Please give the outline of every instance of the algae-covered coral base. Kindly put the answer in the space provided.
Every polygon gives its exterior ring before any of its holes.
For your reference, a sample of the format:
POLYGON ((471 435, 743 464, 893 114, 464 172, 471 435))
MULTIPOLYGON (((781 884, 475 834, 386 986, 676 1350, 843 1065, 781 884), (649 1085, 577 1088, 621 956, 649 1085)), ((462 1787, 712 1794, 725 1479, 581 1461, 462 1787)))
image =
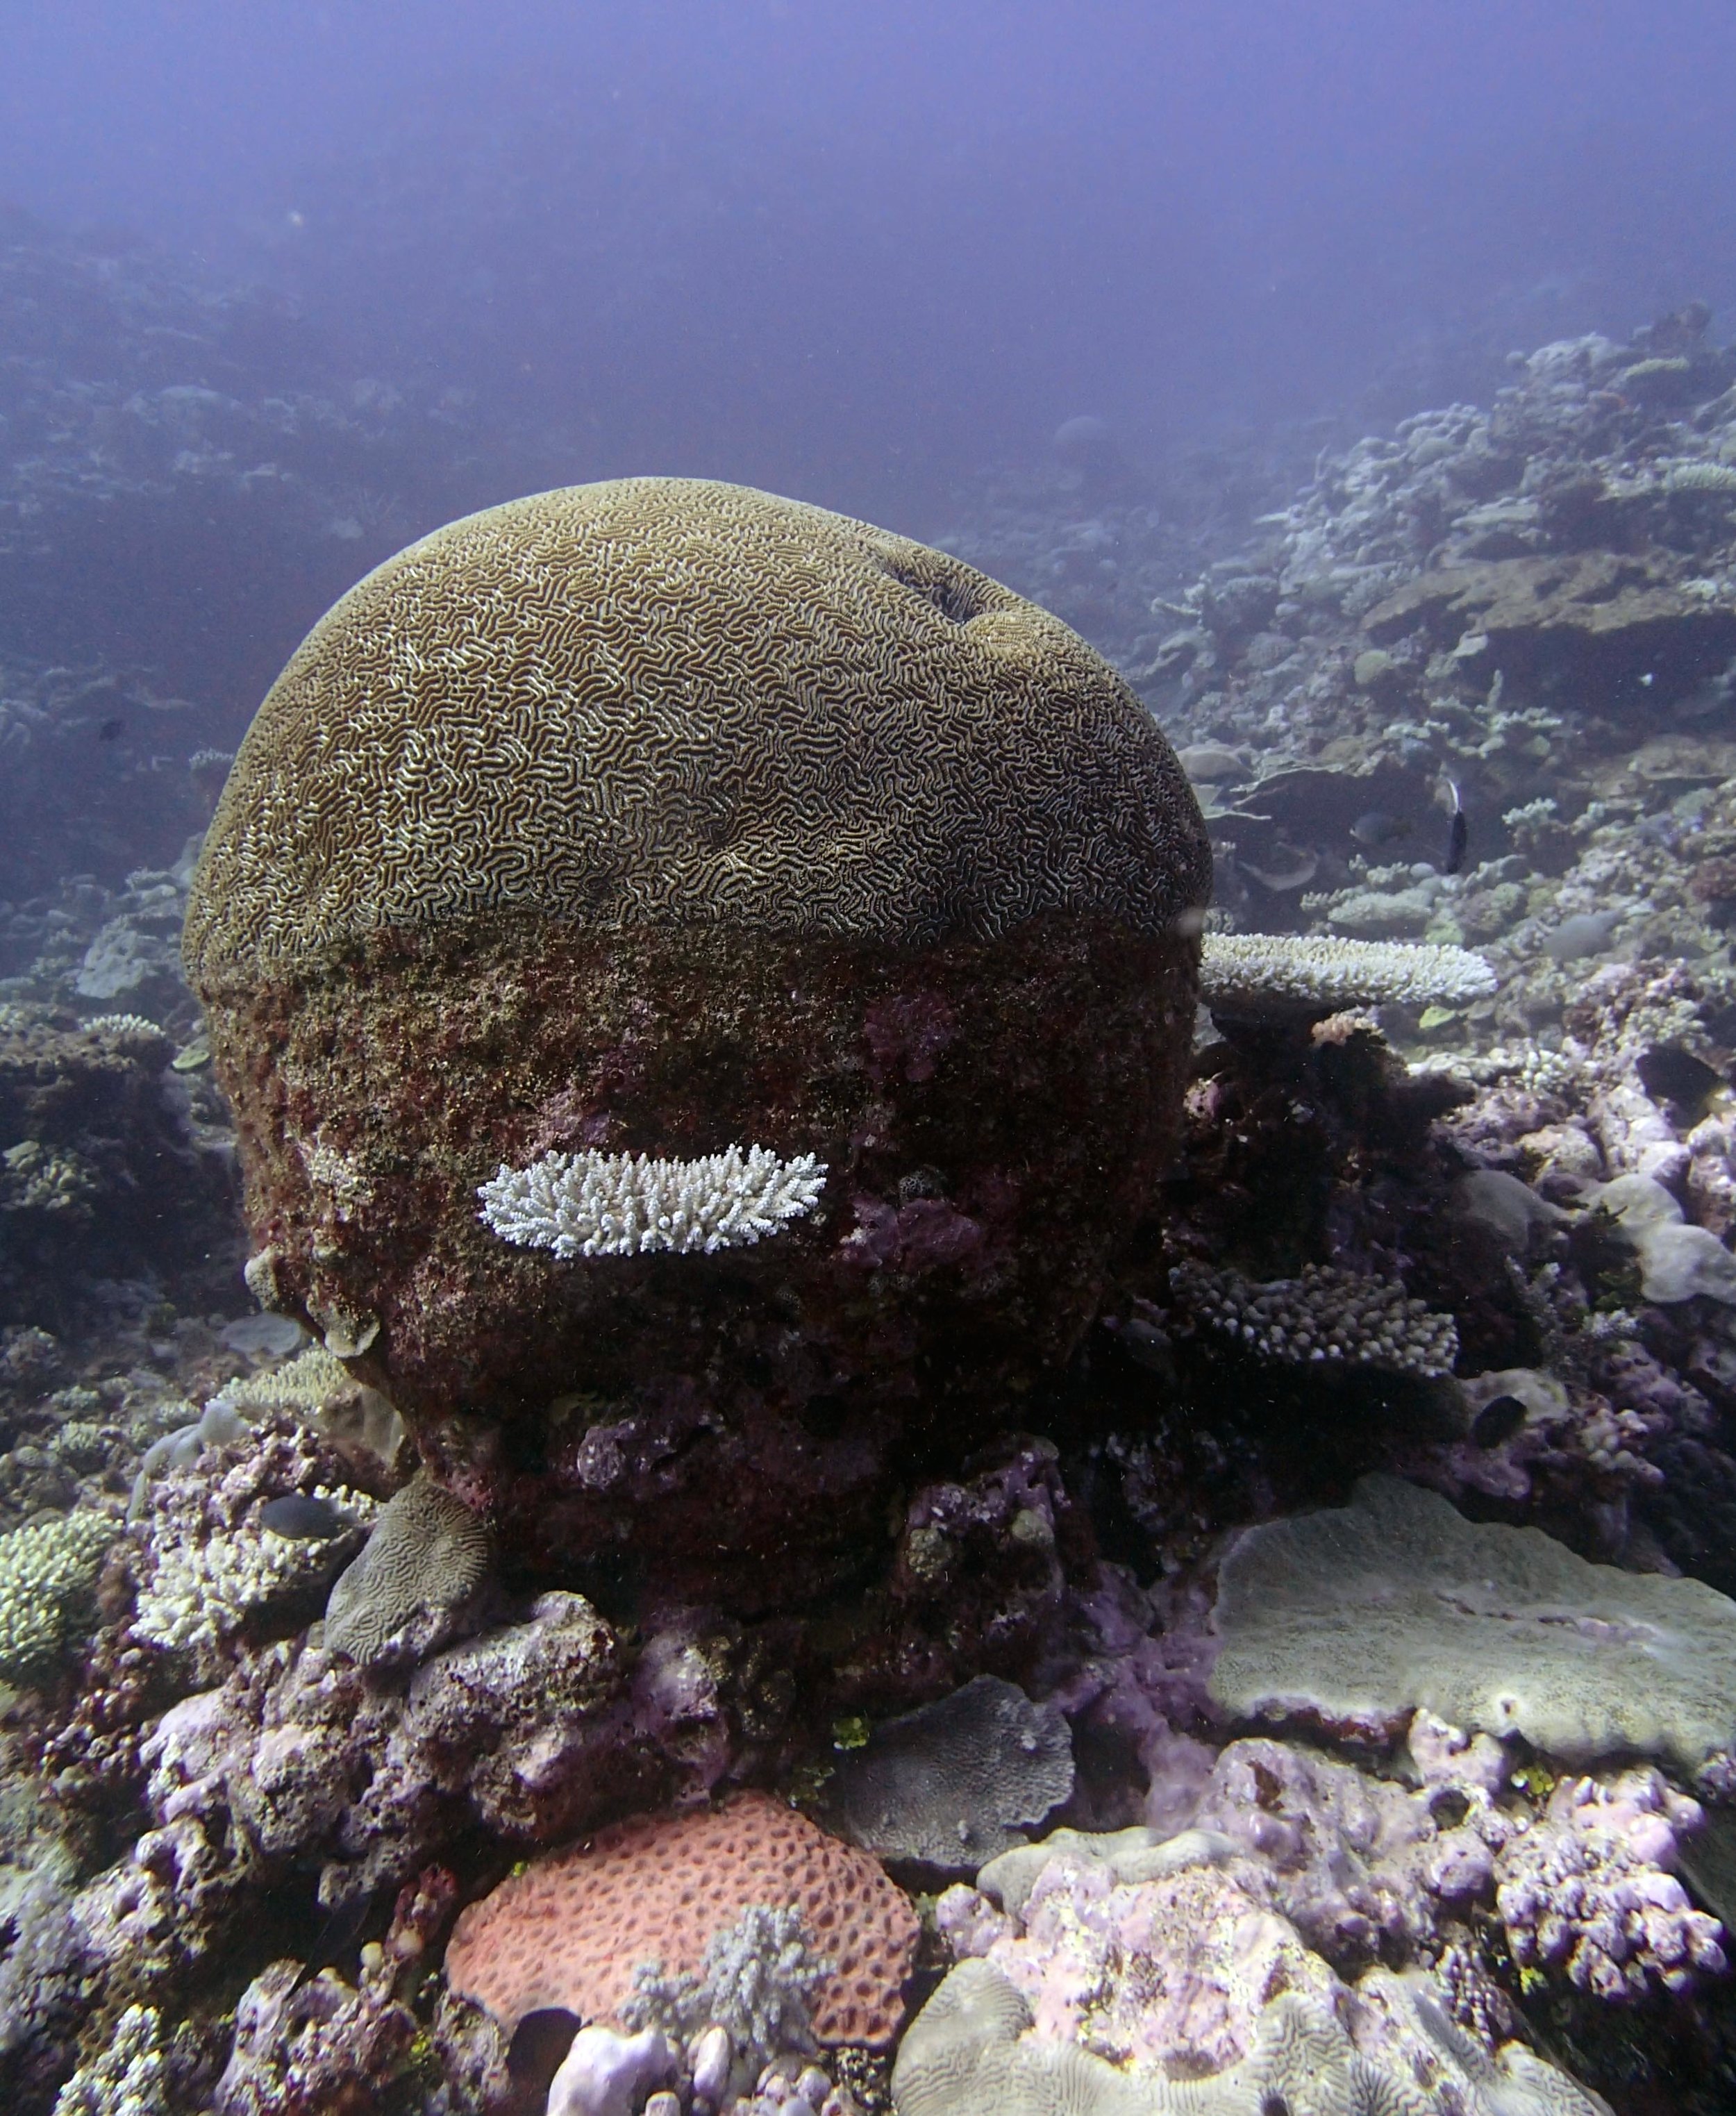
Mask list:
POLYGON ((804 1514, 801 1551, 780 1561, 824 1578, 832 1555, 876 1514, 885 1453, 904 1433, 907 1462, 991 1424, 1067 1355, 1092 1309, 1110 1244, 1132 1224, 1164 1164, 1186 1055, 1190 944, 1049 919, 998 941, 897 952, 699 927, 680 934, 595 936, 521 918, 434 936, 380 936, 339 974, 272 982, 213 1028, 241 1125, 252 1224, 282 1301, 318 1322, 378 1320, 369 1359, 396 1405, 425 1428, 455 1407, 507 1428, 516 1469, 496 1464, 468 1495, 501 1506, 541 1488, 525 1525, 551 1556, 596 1548, 656 1556, 665 1581, 694 1553, 737 1548, 744 1594, 804 1514), (699 1155, 716 1147, 721 1111, 735 1134, 820 1155, 833 1171, 819 1212, 757 1247, 707 1255, 564 1261, 505 1244, 477 1217, 476 1187, 501 1166, 581 1144, 699 1155), (599 1400, 593 1426, 550 1424, 548 1405, 576 1391, 599 1400), (723 1358, 742 1379, 724 1400, 697 1387, 723 1358))

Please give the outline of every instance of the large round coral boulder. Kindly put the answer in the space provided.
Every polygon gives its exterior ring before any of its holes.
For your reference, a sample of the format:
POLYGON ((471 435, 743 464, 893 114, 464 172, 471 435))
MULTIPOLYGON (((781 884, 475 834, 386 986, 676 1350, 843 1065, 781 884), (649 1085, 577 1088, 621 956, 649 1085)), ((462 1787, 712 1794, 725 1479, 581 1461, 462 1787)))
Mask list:
POLYGON ((572 1576, 600 1568, 751 1607, 822 1586, 879 1524, 889 1484, 1019 1419, 1021 1400, 1065 1362, 1171 1143, 1190 1039, 1210 854, 1199 813, 1167 744, 1115 672, 1057 619, 948 555, 820 509, 719 483, 639 478, 540 494, 452 523, 388 561, 322 619, 283 672, 248 731, 204 845, 185 952, 239 1125, 258 1293, 310 1322, 390 1392, 441 1473, 493 1513, 528 1562, 572 1576))

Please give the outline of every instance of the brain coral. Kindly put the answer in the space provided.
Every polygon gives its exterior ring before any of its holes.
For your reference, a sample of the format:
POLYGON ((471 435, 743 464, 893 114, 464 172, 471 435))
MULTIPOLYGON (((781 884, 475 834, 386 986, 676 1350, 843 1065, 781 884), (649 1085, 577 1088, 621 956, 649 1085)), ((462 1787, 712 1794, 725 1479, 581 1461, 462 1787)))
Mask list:
POLYGON ((798 1908, 816 1956, 832 1965, 811 2003, 812 2029, 821 2043, 887 2046, 903 2020, 903 1990, 919 1930, 911 1904, 870 1856, 830 1837, 777 1800, 746 1792, 714 1809, 637 1819, 606 1829, 589 1842, 529 1865, 461 1915, 446 1955, 448 1983, 492 2013, 509 2034, 527 2012, 558 2007, 588 2021, 615 2017, 632 1999, 636 1967, 656 1962, 668 1976, 700 1974, 708 1944, 754 1906, 798 1908))
POLYGON ((1072 1355, 1093 1313, 1111 1251, 1143 1212, 1173 1141, 1189 1051, 1209 850, 1199 812, 1165 740, 1113 669, 1057 620, 946 555, 815 508, 719 484, 636 479, 537 496, 452 524, 388 562, 336 605, 291 660, 242 743, 195 876, 185 940, 220 1080, 235 1105, 259 1298, 306 1321, 390 1403, 528 1563, 558 1579, 592 1556, 678 1597, 755 1607, 826 1589, 875 1540, 894 1477, 971 1444, 1072 1355), (733 1139, 787 1174, 768 1241, 599 1240, 582 1195, 572 1239, 522 1244, 558 1181, 626 1167, 679 1179, 723 1166, 733 1139))
POLYGON ((327 1648, 366 1665, 383 1657, 406 1631, 415 1627, 415 1645, 425 1651, 446 1627, 446 1620, 474 1594, 487 1573, 492 1550, 486 1525, 471 1510, 424 1474, 418 1474, 380 1511, 364 1550, 332 1585, 323 1634, 327 1648))
POLYGON ((552 491, 488 510, 440 529, 378 568, 324 617, 287 665, 246 735, 208 836, 186 928, 186 963, 199 984, 269 962, 302 962, 373 931, 522 905, 609 927, 709 919, 766 929, 921 942, 946 936, 992 936, 1045 910, 1095 911, 1154 932, 1205 896, 1210 859, 1193 802, 1174 759, 1120 678, 1060 621, 953 558, 853 520, 746 488, 698 481, 641 478, 552 491))

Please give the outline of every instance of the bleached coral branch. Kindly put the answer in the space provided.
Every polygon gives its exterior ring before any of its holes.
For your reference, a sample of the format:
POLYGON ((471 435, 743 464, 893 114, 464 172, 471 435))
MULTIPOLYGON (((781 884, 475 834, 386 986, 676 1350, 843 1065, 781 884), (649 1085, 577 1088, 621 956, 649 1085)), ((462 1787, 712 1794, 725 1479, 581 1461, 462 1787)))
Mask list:
POLYGON ((587 1152, 550 1153, 517 1171, 503 1164, 494 1179, 479 1186, 482 1220, 500 1238, 520 1246, 549 1249, 561 1259, 656 1252, 705 1253, 755 1243, 813 1210, 821 1194, 828 1169, 810 1153, 784 1161, 766 1148, 731 1146, 723 1152, 691 1161, 587 1152))

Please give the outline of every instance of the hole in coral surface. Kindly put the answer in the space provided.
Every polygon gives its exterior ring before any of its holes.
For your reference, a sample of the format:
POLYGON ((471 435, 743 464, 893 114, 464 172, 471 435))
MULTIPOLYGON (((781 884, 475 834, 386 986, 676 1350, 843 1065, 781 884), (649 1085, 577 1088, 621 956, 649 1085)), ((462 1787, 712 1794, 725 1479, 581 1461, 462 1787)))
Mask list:
POLYGON ((507 2070, 512 2083, 512 2111, 540 2111, 545 2105, 550 2085, 581 2024, 577 2017, 561 2008, 545 2008, 523 2016, 513 2034, 507 2054, 507 2070))
POLYGON ((962 625, 981 613, 984 605, 980 581, 966 569, 956 568, 930 554, 901 554, 884 560, 886 573, 929 603, 953 623, 962 625))

